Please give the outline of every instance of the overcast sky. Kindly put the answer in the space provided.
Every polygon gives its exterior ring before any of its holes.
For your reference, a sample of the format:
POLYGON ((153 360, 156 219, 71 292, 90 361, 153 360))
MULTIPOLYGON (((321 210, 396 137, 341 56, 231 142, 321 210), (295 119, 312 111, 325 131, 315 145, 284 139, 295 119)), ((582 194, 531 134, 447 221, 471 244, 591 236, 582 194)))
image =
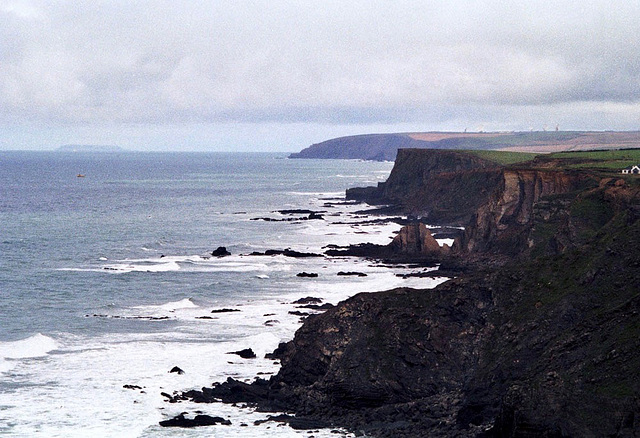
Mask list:
POLYGON ((332 137, 372 132, 511 130, 573 129, 588 130, 640 130, 640 0, 564 1, 379 0, 375 1, 234 0, 62 1, 0 0, 0 149, 52 149, 64 144, 113 144, 137 150, 188 150, 295 151, 332 137))

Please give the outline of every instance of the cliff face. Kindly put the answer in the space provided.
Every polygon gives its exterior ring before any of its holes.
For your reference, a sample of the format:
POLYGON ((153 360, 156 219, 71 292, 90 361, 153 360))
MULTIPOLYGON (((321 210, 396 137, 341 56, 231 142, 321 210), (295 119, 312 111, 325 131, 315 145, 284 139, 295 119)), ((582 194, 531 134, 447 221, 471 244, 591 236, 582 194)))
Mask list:
POLYGON ((593 176, 583 173, 544 169, 506 169, 501 172, 501 181, 494 193, 486 198, 467 225, 464 237, 456 243, 456 250, 463 252, 474 253, 491 251, 509 255, 521 254, 529 248, 542 244, 541 240, 552 238, 535 232, 546 227, 548 223, 569 220, 571 215, 568 207, 579 191, 597 183, 593 176))
POLYGON ((445 150, 401 149, 398 153, 395 164, 387 181, 374 188, 347 189, 347 199, 357 199, 373 204, 391 204, 404 213, 423 217, 430 222, 462 225, 467 223, 477 209, 498 186, 501 181, 500 168, 494 163, 465 152, 445 150))
MULTIPOLYGON (((287 346, 280 373, 270 382, 272 393, 302 416, 328 419, 381 437, 462 436, 508 437, 531 436, 637 436, 640 432, 640 379, 640 319, 640 250, 640 190, 614 178, 573 195, 565 208, 576 215, 571 227, 561 222, 549 222, 557 236, 572 228, 583 244, 568 246, 559 255, 520 259, 497 269, 450 281, 433 290, 401 289, 373 294, 360 294, 324 314, 310 319, 287 346), (594 210, 608 213, 594 219, 594 210), (590 209, 577 214, 586 204, 590 209)), ((524 201, 571 193, 581 181, 559 175, 516 172, 510 175, 504 187, 521 187, 519 196, 502 192, 492 209, 508 219, 497 232, 506 232, 509 224, 538 227, 535 201, 524 201)))

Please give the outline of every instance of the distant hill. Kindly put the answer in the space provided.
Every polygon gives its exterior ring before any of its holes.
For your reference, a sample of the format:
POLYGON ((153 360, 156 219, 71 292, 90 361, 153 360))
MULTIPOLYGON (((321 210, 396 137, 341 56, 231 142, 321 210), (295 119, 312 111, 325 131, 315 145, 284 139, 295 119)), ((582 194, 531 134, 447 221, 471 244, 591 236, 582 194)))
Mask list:
POLYGON ((581 150, 630 148, 640 147, 640 131, 615 132, 611 131, 535 131, 531 132, 458 133, 453 132, 402 133, 392 134, 373 134, 342 137, 329 140, 309 146, 298 153, 291 154, 290 158, 360 159, 379 161, 394 161, 398 150, 406 148, 433 149, 498 150, 539 153, 581 150))
POLYGON ((126 152, 126 150, 118 146, 112 145, 88 145, 70 144, 68 145, 64 145, 59 147, 56 151, 61 152, 78 152, 107 153, 122 152, 126 152))

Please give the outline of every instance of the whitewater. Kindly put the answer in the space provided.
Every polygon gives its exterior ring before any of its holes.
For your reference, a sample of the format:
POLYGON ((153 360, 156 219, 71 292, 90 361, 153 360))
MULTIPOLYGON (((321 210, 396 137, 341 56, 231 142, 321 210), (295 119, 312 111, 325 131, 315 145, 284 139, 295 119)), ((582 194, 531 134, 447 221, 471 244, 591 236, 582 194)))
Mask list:
MULTIPOLYGON (((0 436, 93 437, 293 437, 309 435, 272 422, 254 425, 268 415, 246 407, 168 403, 166 394, 207 386, 230 377, 249 382, 257 376, 267 378, 278 371, 279 363, 263 358, 282 342, 290 340, 301 323, 300 312, 315 313, 293 303, 303 297, 317 297, 333 305, 359 292, 381 291, 399 286, 430 288, 445 280, 441 278, 403 278, 397 274, 415 273, 418 268, 389 266, 354 257, 294 257, 251 255, 275 248, 322 254, 328 245, 344 245, 367 242, 386 244, 401 227, 391 220, 381 222, 361 211, 365 206, 344 201, 345 188, 377 184, 387 178, 393 163, 340 160, 290 160, 284 154, 0 152, 0 436), (229 419, 232 424, 188 429, 163 428, 158 423, 184 412, 197 412, 229 419), (228 353, 249 348, 257 354, 255 360, 228 353), (213 258, 211 252, 223 245, 232 255, 213 258), (362 276, 338 276, 339 271, 360 272, 362 276), (319 212, 321 219, 310 219, 303 211, 319 212), (318 274, 315 278, 298 277, 300 271, 318 274), (169 373, 177 365, 184 373, 169 373)), ((313 436, 337 436, 328 429, 313 436)))

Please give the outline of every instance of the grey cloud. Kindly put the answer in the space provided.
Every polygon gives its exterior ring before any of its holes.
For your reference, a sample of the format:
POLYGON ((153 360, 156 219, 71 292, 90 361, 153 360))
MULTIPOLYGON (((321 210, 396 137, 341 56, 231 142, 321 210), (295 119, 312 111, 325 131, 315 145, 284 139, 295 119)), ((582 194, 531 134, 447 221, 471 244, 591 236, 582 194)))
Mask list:
POLYGON ((231 1, 149 2, 105 1, 0 1, 0 20, 7 24, 0 32, 0 118, 6 122, 25 118, 70 123, 159 123, 244 121, 387 123, 426 119, 436 125, 446 117, 475 113, 484 107, 488 116, 496 106, 506 109, 579 103, 637 102, 640 97, 640 45, 635 36, 640 6, 599 1, 513 2, 457 0, 452 2, 412 1, 297 2, 282 0, 246 2, 231 1))

